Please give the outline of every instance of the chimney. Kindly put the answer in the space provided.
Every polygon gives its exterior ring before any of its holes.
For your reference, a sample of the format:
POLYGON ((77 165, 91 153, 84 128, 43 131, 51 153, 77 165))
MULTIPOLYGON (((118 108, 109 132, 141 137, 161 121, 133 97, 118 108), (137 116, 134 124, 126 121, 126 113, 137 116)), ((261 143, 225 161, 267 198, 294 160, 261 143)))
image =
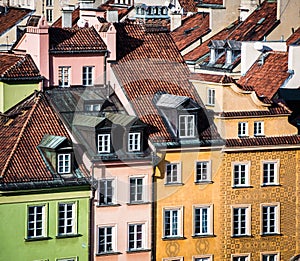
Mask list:
POLYGON ((181 14, 179 13, 174 13, 170 14, 170 31, 172 31, 181 26, 182 18, 181 14))
POLYGON ((64 6, 62 9, 62 27, 65 28, 71 28, 72 26, 72 12, 74 11, 75 7, 76 6, 64 6))
POLYGON ((118 22, 118 11, 108 10, 107 10, 106 14, 106 18, 107 22, 112 23, 118 22))
POLYGON ((240 9, 239 7, 240 13, 240 21, 242 21, 246 20, 247 17, 258 7, 257 0, 241 0, 240 9))
POLYGON ((294 88, 299 86, 300 76, 300 63, 299 59, 300 51, 300 46, 298 45, 290 45, 288 51, 288 72, 293 76, 286 85, 285 87, 290 88, 294 88))

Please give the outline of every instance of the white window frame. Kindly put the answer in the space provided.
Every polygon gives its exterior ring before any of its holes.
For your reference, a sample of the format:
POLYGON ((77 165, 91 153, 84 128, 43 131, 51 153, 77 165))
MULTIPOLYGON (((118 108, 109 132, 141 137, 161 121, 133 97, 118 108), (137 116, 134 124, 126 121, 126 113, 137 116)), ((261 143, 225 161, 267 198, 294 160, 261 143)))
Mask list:
POLYGON ((106 133, 107 134, 98 134, 97 147, 98 153, 110 153, 111 151, 111 135, 106 133))
POLYGON ((147 241, 146 234, 146 223, 144 222, 137 222, 135 223, 128 223, 127 230, 128 235, 127 242, 128 242, 127 247, 128 251, 137 251, 141 250, 146 249, 147 244, 146 239, 147 241), (141 231, 142 235, 141 240, 141 246, 139 246, 137 245, 139 240, 137 232, 138 234, 137 227, 140 226, 141 226, 141 231), (133 245, 135 246, 131 247, 130 245, 132 241, 130 238, 130 227, 132 227, 134 228, 133 235, 133 245))
POLYGON ((280 253, 278 252, 264 252, 260 254, 262 255, 261 256, 260 260, 263 261, 264 261, 264 257, 267 257, 267 261, 271 261, 270 258, 271 256, 275 256, 275 261, 279 261, 280 259, 280 253))
POLYGON ((63 236, 72 235, 76 234, 77 230, 77 215, 76 217, 77 210, 77 206, 76 202, 59 202, 58 205, 58 221, 57 232, 58 236, 63 236), (64 206, 62 207, 64 208, 62 212, 64 213, 63 218, 60 218, 60 212, 61 214, 60 206, 64 206), (68 212, 71 211, 67 208, 71 205, 72 208, 71 209, 72 216, 70 217, 68 216, 68 212), (61 226, 60 224, 60 220, 63 220, 63 225, 61 226), (60 227, 64 227, 63 228, 63 232, 60 232, 60 227), (69 233, 66 229, 71 228, 71 230, 69 233))
POLYGON ((101 108, 101 105, 99 104, 85 104, 84 106, 84 110, 90 112, 96 111, 99 112, 101 108))
POLYGON ((114 177, 110 178, 106 178, 98 180, 98 186, 99 190, 98 195, 99 199, 98 204, 100 206, 104 206, 115 205, 117 201, 116 199, 117 197, 117 193, 116 178, 114 177), (104 196, 103 197, 104 201, 102 204, 101 199, 101 192, 103 192, 104 196), (111 182, 111 190, 108 186, 108 182, 111 182), (112 191, 111 195, 108 195, 108 191, 110 190, 112 191), (109 196, 111 196, 111 200, 109 203, 108 200, 109 196), (103 190, 104 188, 104 192, 103 190))
POLYGON ((53 0, 46 0, 46 6, 53 6, 53 0))
POLYGON ((238 261, 242 260, 240 258, 247 258, 244 260, 249 261, 250 261, 250 254, 248 253, 243 253, 239 254, 232 254, 231 259, 232 261, 236 261, 236 257, 237 258, 239 258, 237 261, 238 261))
POLYGON ((163 261, 183 261, 183 257, 181 256, 179 257, 175 257, 163 258, 163 261))
POLYGON ((57 156, 57 172, 60 174, 67 174, 71 173, 71 153, 59 153, 57 156))
POLYGON ((46 236, 47 230, 46 232, 47 225, 46 227, 47 221, 47 217, 46 212, 47 214, 47 209, 46 204, 43 204, 39 205, 28 205, 27 208, 27 238, 30 239, 41 238, 46 237, 46 236), (33 209, 33 220, 30 221, 30 217, 29 219, 30 213, 30 209, 33 209), (41 232, 39 233, 37 233, 38 228, 37 226, 40 221, 41 223, 41 232), (37 216, 40 212, 41 214, 41 219, 37 219, 37 216), (33 234, 34 235, 29 235, 29 231, 31 230, 34 231, 33 234), (41 208, 41 213, 40 211, 39 213, 37 208, 41 208), (30 228, 31 224, 30 226, 31 223, 33 226, 34 227, 30 228))
POLYGON ((193 236, 204 236, 213 235, 213 205, 211 204, 207 205, 194 205, 193 208, 193 236), (203 230, 202 223, 203 225, 203 210, 206 210, 207 212, 206 222, 207 232, 205 232, 201 231, 196 233, 196 210, 200 210, 200 221, 199 219, 200 225, 200 230, 203 230))
POLYGON ((85 86, 93 86, 94 84, 94 66, 83 66, 82 69, 82 85, 85 86))
POLYGON ((188 138, 195 137, 195 128, 196 124, 195 123, 195 115, 191 115, 187 114, 188 115, 179 115, 179 122, 178 126, 179 136, 181 138, 188 138), (182 123, 184 126, 184 128, 182 128, 182 123))
POLYGON ((260 136, 264 136, 264 122, 262 121, 254 121, 254 135, 255 137, 260 136))
POLYGON ((249 133, 248 135, 248 122, 238 122, 238 137, 248 137, 249 133))
POLYGON ((131 152, 136 152, 141 150, 141 133, 139 132, 132 132, 128 133, 128 151, 131 152))
POLYGON ((56 259, 56 261, 76 261, 79 259, 76 257, 72 257, 68 258, 64 258, 60 259, 62 258, 56 259))
POLYGON ((211 182, 212 181, 211 168, 211 161, 209 160, 200 160, 195 162, 195 183, 211 182), (206 179, 204 178, 198 179, 198 176, 202 176, 201 177, 205 176, 206 174, 206 179), (201 173, 198 173, 198 171, 199 169, 201 173), (206 173, 203 172, 207 171, 206 172, 206 173), (199 168, 198 166, 199 164, 199 168))
POLYGON ((59 87, 70 87, 70 79, 71 79, 70 75, 71 71, 71 67, 69 66, 59 66, 58 69, 58 83, 59 87), (60 82, 61 80, 61 84, 60 82))
POLYGON ((212 106, 216 105, 215 104, 215 89, 213 88, 208 88, 207 91, 207 105, 212 106))
POLYGON ((269 161, 262 161, 262 184, 263 186, 274 185, 279 185, 279 160, 271 160, 269 161), (270 165, 274 165, 274 169, 272 170, 270 166, 270 165), (271 177, 274 176, 273 178, 271 177), (271 180, 274 179, 273 181, 271 180), (265 168, 266 166, 266 170, 265 168), (273 175, 272 173, 273 171, 273 175), (265 175, 266 174, 268 175, 265 175))
POLYGON ((167 207, 163 208, 163 237, 166 238, 176 238, 183 237, 183 207, 181 206, 177 206, 179 207, 167 207), (177 212, 177 226, 176 230, 177 232, 173 234, 171 231, 172 231, 173 222, 173 218, 171 218, 173 212, 174 213, 177 212), (166 231, 167 227, 166 222, 166 212, 170 212, 170 235, 166 235, 166 231))
POLYGON ((251 205, 233 205, 235 206, 231 206, 232 216, 232 237, 239 237, 250 236, 251 234, 251 205), (235 210, 239 210, 238 217, 238 221, 237 219, 238 225, 237 229, 239 230, 236 234, 235 232, 235 210), (242 211, 245 211, 245 220, 244 218, 243 220, 241 215, 243 215, 242 211), (245 222, 245 228, 243 228, 242 223, 243 222, 245 222), (245 231, 243 232, 240 230, 244 229, 245 231))
POLYGON ((280 233, 280 203, 265 203, 261 204, 261 235, 275 235, 280 233), (275 215, 274 219, 273 224, 270 223, 272 223, 270 219, 270 211, 267 211, 268 219, 267 221, 268 231, 264 231, 264 225, 265 220, 264 211, 265 208, 273 208, 271 207, 275 208, 274 215, 275 215), (273 225, 275 226, 274 231, 270 231, 270 227, 273 225))
POLYGON ((98 234, 97 241, 97 253, 99 254, 112 253, 116 252, 116 239, 117 241, 116 234, 116 225, 114 224, 108 224, 106 225, 99 225, 97 228, 97 236, 98 234), (105 242, 104 245, 104 251, 101 251, 100 253, 100 229, 104 229, 105 230, 104 237, 105 242), (108 242, 107 240, 109 236, 107 233, 107 229, 110 228, 111 228, 111 242, 108 242), (108 250, 108 244, 111 244, 112 250, 108 250))
POLYGON ((248 162, 234 162, 232 165, 232 187, 236 188, 241 187, 249 187, 250 185, 250 173, 249 175, 250 169, 250 163, 248 162), (243 174, 242 166, 246 167, 245 168, 245 170, 243 174), (238 167, 239 168, 236 173, 236 167, 238 167), (238 176, 235 175, 238 174, 238 176))
POLYGON ((169 162, 171 163, 166 163, 165 170, 165 184, 180 184, 182 183, 181 166, 181 162, 169 162), (176 165, 176 180, 175 177, 175 172, 174 168, 176 165), (169 179, 169 175, 171 175, 170 177, 170 181, 167 179, 169 179), (168 167, 169 168, 171 168, 169 173, 168 167))
POLYGON ((213 261, 213 255, 196 255, 198 256, 193 256, 193 257, 192 261, 213 261))
POLYGON ((140 175, 142 176, 130 176, 129 179, 129 202, 132 204, 146 203, 146 179, 144 175, 140 175), (138 184, 137 183, 138 180, 142 180, 142 185, 138 184), (131 182, 134 181, 134 184, 131 182), (140 189, 141 187, 141 191, 140 189))
POLYGON ((53 9, 46 8, 46 18, 47 22, 52 23, 53 21, 53 9))

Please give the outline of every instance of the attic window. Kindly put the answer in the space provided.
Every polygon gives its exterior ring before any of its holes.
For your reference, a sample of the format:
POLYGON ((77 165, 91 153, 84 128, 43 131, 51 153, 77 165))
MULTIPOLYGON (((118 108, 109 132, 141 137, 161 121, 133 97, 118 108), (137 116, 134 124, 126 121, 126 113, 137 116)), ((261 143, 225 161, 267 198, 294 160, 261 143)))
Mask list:
POLYGON ((182 138, 187 138, 194 137, 195 135, 195 116, 193 115, 180 115, 179 118, 179 137, 182 138))
POLYGON ((67 154, 58 154, 57 159, 58 168, 57 169, 59 174, 67 174, 71 172, 71 154, 69 153, 67 154))
POLYGON ((128 150, 129 152, 133 152, 140 151, 141 135, 141 133, 137 132, 133 132, 135 133, 129 133, 128 136, 128 150))

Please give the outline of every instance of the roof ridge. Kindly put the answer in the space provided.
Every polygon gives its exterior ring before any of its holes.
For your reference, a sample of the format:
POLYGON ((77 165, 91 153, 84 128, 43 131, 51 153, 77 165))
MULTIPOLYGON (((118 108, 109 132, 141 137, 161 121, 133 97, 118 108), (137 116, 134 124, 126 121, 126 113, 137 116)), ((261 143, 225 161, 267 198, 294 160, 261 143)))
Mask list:
POLYGON ((38 102, 42 99, 41 98, 40 92, 37 92, 36 94, 32 96, 35 100, 30 112, 18 136, 10 154, 7 159, 5 164, 1 172, 0 177, 3 177, 9 165, 9 163, 15 153, 16 150, 20 142, 24 132, 34 111, 37 106, 38 102))

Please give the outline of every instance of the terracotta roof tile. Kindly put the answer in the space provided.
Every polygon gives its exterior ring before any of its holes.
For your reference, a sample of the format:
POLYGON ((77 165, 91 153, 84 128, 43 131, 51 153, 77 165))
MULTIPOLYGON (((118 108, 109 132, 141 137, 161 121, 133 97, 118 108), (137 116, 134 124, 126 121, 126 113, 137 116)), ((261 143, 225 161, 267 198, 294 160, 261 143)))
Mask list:
MULTIPOLYGON (((118 11, 118 19, 120 20, 128 14, 134 7, 135 6, 128 6, 126 5, 122 6, 118 6, 114 5, 115 1, 113 0, 108 0, 97 8, 101 11, 118 11)), ((105 17, 106 19, 106 14, 105 17)))
POLYGON ((196 2, 193 0, 179 0, 180 6, 183 8, 184 12, 195 12, 197 11, 196 2))
POLYGON ((10 7, 7 12, 8 13, 0 14, 0 35, 14 26, 27 17, 32 11, 28 9, 10 7))
POLYGON ((230 77, 226 75, 209 74, 201 73, 192 73, 189 79, 192 80, 202 81, 218 83, 224 83, 222 84, 228 83, 232 83, 234 80, 230 77))
POLYGON ((5 80, 19 78, 17 79, 32 78, 41 77, 41 76, 37 67, 32 59, 30 55, 20 55, 5 53, 0 53, 0 79, 7 79, 5 80))
POLYGON ((254 63, 248 71, 245 76, 243 76, 236 82, 242 86, 250 86, 256 92, 258 96, 264 96, 270 99, 275 95, 278 90, 289 76, 288 69, 288 54, 285 52, 269 52, 264 59, 263 66, 258 62, 254 63))
POLYGON ((258 117, 262 116, 279 115, 289 115, 291 114, 290 111, 284 108, 275 105, 274 107, 269 108, 269 110, 257 111, 240 111, 224 112, 217 114, 218 116, 223 117, 253 117, 258 116, 258 117))
POLYGON ((287 45, 296 44, 296 45, 300 45, 300 26, 286 41, 287 45))
MULTIPOLYGON (((118 38, 117 53, 118 62, 112 66, 113 71, 121 83, 128 97, 141 120, 146 123, 152 128, 150 138, 154 141, 172 141, 172 137, 165 124, 162 118, 158 117, 159 113, 153 102, 154 95, 158 92, 164 91, 170 94, 182 96, 188 96, 202 105, 200 98, 188 79, 190 73, 169 33, 146 33, 142 24, 119 24, 114 25, 116 26, 118 38)), ((206 129, 201 134, 203 139, 209 139, 219 137, 213 125, 210 129, 206 129)))
MULTIPOLYGON (((77 24, 78 19, 79 21, 79 15, 80 11, 79 7, 75 9, 72 13, 72 26, 76 26, 77 24)), ((58 18, 52 25, 52 27, 57 27, 62 28, 62 17, 58 18)))
POLYGON ((300 136, 298 135, 290 135, 292 136, 287 136, 267 137, 263 137, 247 138, 231 139, 227 139, 226 142, 226 147, 243 147, 256 146, 260 147, 264 146, 285 145, 293 145, 300 144, 300 136))
POLYGON ((202 0, 201 2, 202 4, 217 5, 223 5, 223 0, 202 0))
POLYGON ((106 45, 100 36, 93 27, 89 28, 61 28, 49 27, 50 45, 50 52, 84 52, 99 51, 103 51, 107 49, 106 45))
POLYGON ((45 134, 49 134, 53 135, 62 136, 69 138, 68 134, 62 123, 50 107, 43 94, 39 93, 36 95, 34 94, 12 109, 4 116, 0 116, 0 140, 1 156, 0 160, 1 178, 0 182, 3 183, 15 182, 13 183, 39 181, 46 181, 53 180, 53 177, 47 168, 37 148, 37 146, 40 142, 45 134))
POLYGON ((224 40, 249 41, 256 41, 261 40, 273 30, 278 24, 276 16, 277 8, 277 3, 273 2, 264 1, 261 6, 256 9, 246 20, 242 22, 236 21, 232 24, 219 32, 206 41, 201 45, 185 55, 184 56, 185 61, 196 61, 205 56, 209 54, 210 50, 208 46, 211 40, 224 40))
POLYGON ((171 35, 177 46, 180 51, 184 49, 191 44, 208 33, 210 32, 209 25, 209 14, 207 13, 197 13, 193 15, 186 18, 182 21, 182 25, 178 28, 171 32, 171 35))

